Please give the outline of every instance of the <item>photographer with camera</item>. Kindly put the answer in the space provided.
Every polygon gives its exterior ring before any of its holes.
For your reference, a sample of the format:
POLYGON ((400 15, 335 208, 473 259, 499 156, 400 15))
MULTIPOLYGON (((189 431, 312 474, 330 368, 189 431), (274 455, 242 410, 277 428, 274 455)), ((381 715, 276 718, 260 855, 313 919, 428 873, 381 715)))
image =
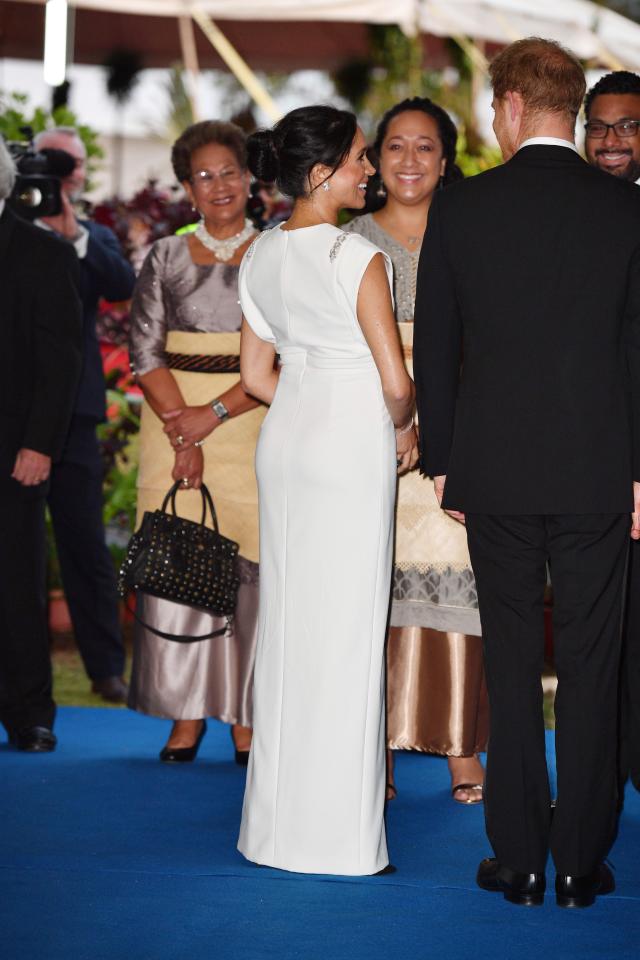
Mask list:
POLYGON ((128 690, 123 678, 125 655, 119 622, 116 584, 112 561, 105 543, 103 520, 103 471, 96 434, 96 426, 105 419, 105 384, 96 326, 96 317, 99 298, 116 301, 130 299, 136 276, 122 253, 116 237, 108 228, 76 217, 72 204, 80 199, 86 180, 86 149, 74 128, 58 128, 38 134, 33 143, 37 150, 62 150, 74 159, 73 171, 61 181, 61 211, 55 216, 43 217, 35 221, 36 225, 55 233, 75 247, 80 266, 80 293, 83 310, 83 351, 81 376, 70 427, 62 458, 53 468, 48 499, 63 580, 77 644, 94 691, 109 701, 126 702, 128 690))
POLYGON ((81 361, 81 305, 76 291, 79 282, 77 257, 71 247, 19 218, 5 203, 13 189, 15 174, 14 162, 0 137, 0 288, 2 292, 3 349, 0 353, 0 619, 0 718, 14 746, 30 752, 47 752, 55 749, 56 739, 52 730, 55 715, 46 616, 45 589, 45 501, 52 462, 60 456, 66 437, 80 373, 81 361))

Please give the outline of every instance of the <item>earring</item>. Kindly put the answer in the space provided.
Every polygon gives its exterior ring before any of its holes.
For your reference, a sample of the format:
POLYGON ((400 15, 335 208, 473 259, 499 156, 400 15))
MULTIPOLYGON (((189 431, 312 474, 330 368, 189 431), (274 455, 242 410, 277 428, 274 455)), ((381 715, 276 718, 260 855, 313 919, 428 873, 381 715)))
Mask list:
POLYGON ((381 180, 379 185, 376 191, 376 196, 380 198, 387 198, 387 192, 384 184, 382 180, 381 180))
POLYGON ((330 190, 330 185, 327 179, 322 184, 322 188, 325 192, 330 190))

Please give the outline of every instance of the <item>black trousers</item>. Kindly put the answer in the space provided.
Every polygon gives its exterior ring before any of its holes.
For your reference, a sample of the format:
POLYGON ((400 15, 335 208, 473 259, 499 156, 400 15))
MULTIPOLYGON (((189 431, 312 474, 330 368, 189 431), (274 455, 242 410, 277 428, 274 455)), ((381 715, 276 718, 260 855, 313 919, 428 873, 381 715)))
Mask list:
POLYGON ((625 566, 628 552, 630 515, 492 516, 467 514, 468 543, 477 585, 490 707, 490 727, 485 790, 485 813, 487 833, 497 859, 508 868, 525 873, 544 871, 550 849, 559 874, 586 875, 607 855, 614 836, 617 805, 617 743, 618 687, 625 566), (557 804, 552 820, 545 748, 541 678, 543 663, 543 598, 548 560, 554 592, 553 627, 558 685, 555 704, 556 730, 557 804))
POLYGON ((626 615, 623 636, 623 652, 621 677, 620 763, 621 785, 630 777, 636 788, 640 791, 640 541, 632 541, 630 546, 626 615))
POLYGON ((53 466, 48 498, 64 588, 69 606, 76 641, 88 675, 93 681, 123 675, 125 655, 119 622, 117 589, 113 563, 105 542, 103 519, 103 473, 94 421, 88 418, 75 417, 72 421, 62 460, 53 466))
POLYGON ((9 734, 26 726, 54 726, 55 704, 52 697, 52 681, 46 613, 45 524, 45 485, 26 489, 10 478, 11 466, 3 463, 0 473, 0 649, 0 720, 9 734))

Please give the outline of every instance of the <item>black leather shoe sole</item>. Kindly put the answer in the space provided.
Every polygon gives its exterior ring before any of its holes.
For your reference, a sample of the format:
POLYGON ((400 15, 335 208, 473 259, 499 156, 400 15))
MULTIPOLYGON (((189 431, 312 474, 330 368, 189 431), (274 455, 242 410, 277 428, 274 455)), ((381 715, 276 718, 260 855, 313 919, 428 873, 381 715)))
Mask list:
POLYGON ((494 857, 482 861, 478 869, 476 880, 478 886, 485 891, 495 893, 501 893, 505 900, 516 905, 531 907, 542 905, 544 901, 545 881, 544 874, 520 874, 500 865, 494 857))
POLYGON ((57 738, 49 728, 37 726, 32 728, 26 728, 11 735, 9 738, 10 743, 22 752, 33 753, 40 753, 53 752, 57 744, 57 738))
POLYGON ((603 863, 590 875, 583 877, 577 877, 566 875, 557 875, 556 880, 556 902, 559 907, 567 909, 573 909, 588 908, 594 904, 598 896, 608 895, 615 890, 615 883, 612 872, 607 865, 603 863))

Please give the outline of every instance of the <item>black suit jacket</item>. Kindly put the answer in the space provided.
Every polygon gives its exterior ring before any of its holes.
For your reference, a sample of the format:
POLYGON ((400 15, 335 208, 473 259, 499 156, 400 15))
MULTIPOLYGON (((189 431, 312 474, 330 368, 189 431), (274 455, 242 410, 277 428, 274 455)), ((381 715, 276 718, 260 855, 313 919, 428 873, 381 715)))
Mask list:
POLYGON ((83 310, 83 359, 81 376, 74 409, 74 414, 100 421, 105 417, 105 386, 103 368, 96 328, 97 309, 100 298, 112 301, 128 300, 132 295, 135 282, 134 271, 123 255, 119 242, 111 230, 102 225, 82 220, 82 224, 89 232, 87 255, 80 260, 80 293, 83 310))
POLYGON ((5 206, 0 221, 0 322, 2 333, 2 349, 0 353, 0 468, 4 474, 12 468, 18 449, 25 447, 58 459, 62 451, 76 394, 81 362, 81 305, 77 290, 79 279, 78 259, 71 245, 20 219, 5 206))
POLYGON ((494 514, 626 512, 632 507, 632 478, 640 479, 640 193, 635 186, 594 169, 567 147, 533 144, 521 150, 505 165, 439 191, 432 204, 419 265, 415 323, 414 364, 420 422, 421 468, 426 475, 447 475, 444 504, 449 509, 494 514))

